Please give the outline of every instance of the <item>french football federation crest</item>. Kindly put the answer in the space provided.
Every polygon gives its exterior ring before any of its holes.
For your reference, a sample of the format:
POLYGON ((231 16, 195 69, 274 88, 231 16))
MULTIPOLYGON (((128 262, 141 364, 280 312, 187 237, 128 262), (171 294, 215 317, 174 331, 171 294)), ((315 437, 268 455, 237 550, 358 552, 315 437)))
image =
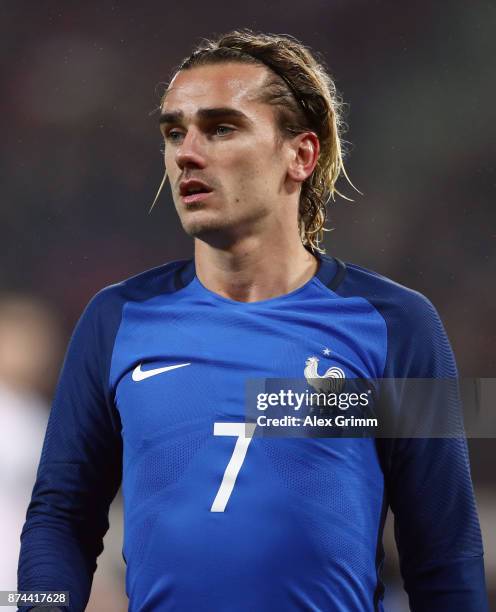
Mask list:
POLYGON ((345 375, 344 371, 341 368, 334 366, 329 367, 323 375, 319 375, 318 370, 319 358, 315 356, 311 356, 306 359, 304 375, 309 385, 313 387, 317 392, 336 393, 342 389, 344 383, 345 375))

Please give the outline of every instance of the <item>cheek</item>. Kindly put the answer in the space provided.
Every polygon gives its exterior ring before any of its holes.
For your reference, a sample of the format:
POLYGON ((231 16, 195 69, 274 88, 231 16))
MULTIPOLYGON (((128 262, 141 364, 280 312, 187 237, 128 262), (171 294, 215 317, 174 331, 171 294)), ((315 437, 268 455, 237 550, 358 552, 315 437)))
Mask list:
POLYGON ((271 157, 258 151, 254 151, 247 155, 240 156, 230 164, 230 168, 225 170, 227 176, 237 177, 237 181, 243 183, 243 185, 250 184, 254 187, 270 183, 268 178, 274 174, 274 166, 278 162, 271 157))
POLYGON ((239 183, 242 187, 244 192, 251 194, 266 194, 277 190, 279 179, 279 173, 272 160, 268 159, 257 159, 243 168, 240 174, 240 178, 239 183))

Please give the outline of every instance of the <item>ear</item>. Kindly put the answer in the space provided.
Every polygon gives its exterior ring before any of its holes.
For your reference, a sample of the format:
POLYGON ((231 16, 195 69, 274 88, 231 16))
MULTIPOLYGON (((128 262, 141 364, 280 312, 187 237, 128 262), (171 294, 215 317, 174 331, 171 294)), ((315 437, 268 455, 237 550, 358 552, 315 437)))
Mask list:
POLYGON ((317 135, 313 132, 305 132, 294 137, 291 142, 291 159, 288 168, 288 177, 297 182, 301 183, 307 179, 312 173, 317 163, 320 151, 320 144, 317 135))

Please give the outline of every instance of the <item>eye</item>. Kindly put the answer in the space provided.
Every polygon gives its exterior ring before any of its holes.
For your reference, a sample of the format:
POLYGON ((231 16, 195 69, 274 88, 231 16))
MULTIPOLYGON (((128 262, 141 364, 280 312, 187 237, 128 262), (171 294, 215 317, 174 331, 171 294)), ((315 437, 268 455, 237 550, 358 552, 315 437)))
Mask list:
POLYGON ((178 143, 184 136, 183 132, 177 129, 172 129, 165 133, 164 138, 164 139, 169 141, 173 143, 178 143))
POLYGON ((215 126, 214 131, 215 135, 220 136, 225 136, 233 132, 234 128, 224 125, 219 125, 215 126))

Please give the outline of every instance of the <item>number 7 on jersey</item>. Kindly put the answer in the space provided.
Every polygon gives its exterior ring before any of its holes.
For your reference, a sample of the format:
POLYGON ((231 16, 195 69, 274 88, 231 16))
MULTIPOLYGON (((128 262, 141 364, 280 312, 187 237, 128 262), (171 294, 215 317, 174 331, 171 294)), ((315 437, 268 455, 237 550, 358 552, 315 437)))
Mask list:
POLYGON ((237 438, 231 458, 225 470, 221 484, 211 507, 211 512, 224 512, 234 487, 239 472, 246 456, 247 451, 257 424, 251 423, 224 423, 216 422, 214 425, 214 435, 219 436, 233 436, 237 438))

